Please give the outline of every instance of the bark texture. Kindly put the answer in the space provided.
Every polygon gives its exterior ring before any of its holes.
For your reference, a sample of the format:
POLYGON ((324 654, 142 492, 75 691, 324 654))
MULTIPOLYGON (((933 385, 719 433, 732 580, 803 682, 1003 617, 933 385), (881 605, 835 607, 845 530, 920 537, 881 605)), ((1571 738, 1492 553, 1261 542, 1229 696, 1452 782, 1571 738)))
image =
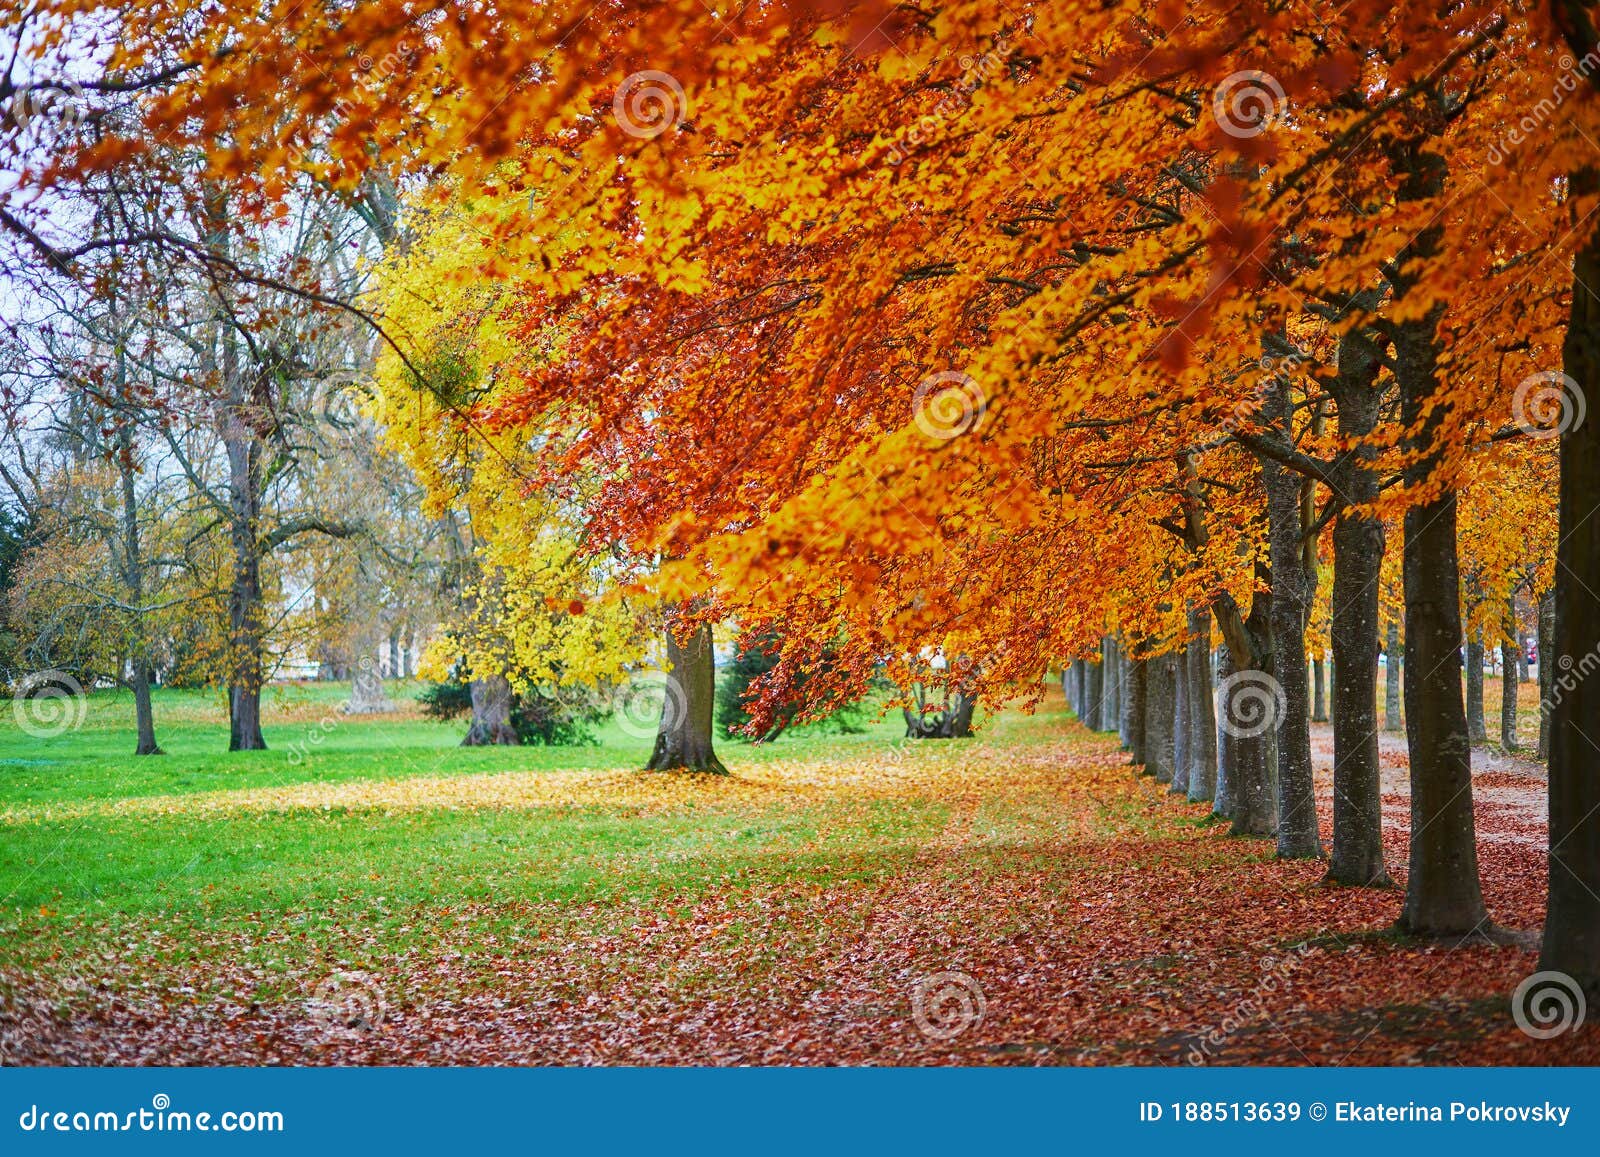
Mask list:
MULTIPOLYGON (((1319 835, 1310 746, 1308 664, 1304 641, 1311 600, 1302 547, 1301 476, 1269 458, 1262 458, 1262 475, 1267 493, 1272 591, 1270 618, 1272 665, 1281 699, 1276 712, 1276 737, 1278 793, 1277 854, 1282 858, 1321 858, 1323 851, 1319 835)), ((1292 416, 1287 384, 1282 378, 1266 392, 1265 413, 1286 432, 1292 416)))
MULTIPOLYGON (((1411 778, 1411 839, 1406 898, 1399 924, 1405 931, 1425 935, 1462 935, 1487 929, 1478 868, 1470 764, 1471 751, 1461 687, 1460 654, 1462 639, 1455 489, 1434 484, 1435 498, 1410 507, 1404 517, 1405 635, 1409 660, 1405 669, 1405 707, 1411 778)), ((1435 306, 1425 318, 1397 324, 1396 356, 1404 422, 1417 431, 1418 449, 1427 452, 1406 470, 1408 482, 1421 486, 1430 482, 1437 464, 1431 451, 1439 411, 1432 409, 1438 385, 1436 326, 1443 306, 1435 306)))
POLYGON ((512 684, 503 676, 497 675, 486 679, 474 680, 469 683, 472 712, 468 730, 460 745, 469 747, 503 745, 516 746, 521 742, 510 720, 513 697, 512 684))
POLYGON ((1403 728, 1401 705, 1401 676, 1403 661, 1400 651, 1400 630, 1397 622, 1390 622, 1387 629, 1387 639, 1385 649, 1385 711, 1384 730, 1390 732, 1401 732, 1403 728))
POLYGON ((1188 613, 1189 643, 1185 677, 1188 681, 1191 768, 1188 783, 1189 802, 1211 802, 1216 796, 1218 773, 1217 732, 1211 673, 1211 616, 1209 611, 1202 609, 1188 613))
MULTIPOLYGON (((702 623, 681 640, 676 630, 669 628, 666 637, 666 650, 670 668, 656 742, 646 770, 681 770, 719 774, 727 773, 713 749, 713 724, 715 689, 715 672, 712 633, 709 625, 702 623)), ((971 713, 966 713, 969 733, 971 713)))
MULTIPOLYGON (((1593 414, 1560 436, 1559 538, 1554 597, 1553 645, 1540 655, 1540 666, 1551 670, 1549 769, 1549 897, 1540 962, 1542 968, 1566 972, 1592 993, 1600 994, 1600 775, 1596 774, 1594 753, 1600 740, 1600 678, 1593 677, 1595 660, 1600 654, 1600 451, 1600 420, 1593 414)), ((1588 236, 1575 257, 1571 312, 1563 350, 1564 369, 1593 408, 1600 400, 1600 243, 1590 224, 1588 236)), ((1593 44, 1596 38, 1585 7, 1570 0, 1565 5, 1571 23, 1582 21, 1578 43, 1593 44)), ((1591 194, 1600 184, 1600 172, 1589 168, 1573 176, 1574 193, 1591 194)))

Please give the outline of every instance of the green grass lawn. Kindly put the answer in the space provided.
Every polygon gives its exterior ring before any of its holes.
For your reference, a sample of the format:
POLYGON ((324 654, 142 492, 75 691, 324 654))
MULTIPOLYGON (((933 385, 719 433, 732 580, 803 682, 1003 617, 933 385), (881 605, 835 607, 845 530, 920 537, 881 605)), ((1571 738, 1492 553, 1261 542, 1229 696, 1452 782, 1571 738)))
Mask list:
MULTIPOLYGON (((17 804, 134 797, 289 784, 515 770, 546 770, 641 767, 648 757, 652 740, 627 734, 614 719, 596 729, 597 744, 565 747, 460 748, 465 722, 440 723, 421 717, 414 704, 416 685, 389 685, 389 693, 402 707, 394 714, 350 718, 340 711, 349 694, 349 684, 329 682, 272 687, 263 694, 265 752, 228 753, 225 703, 218 692, 161 690, 154 695, 157 735, 165 757, 134 758, 132 699, 126 692, 98 691, 89 696, 82 726, 56 738, 36 738, 19 728, 10 701, 0 700, 0 809, 17 804)), ((822 757, 878 748, 904 734, 898 714, 866 724, 862 734, 840 735, 816 727, 795 729, 773 745, 727 744, 735 763, 748 764, 813 755, 822 757)))
MULTIPOLYGON (((264 700, 266 752, 228 753, 225 706, 217 693, 163 690, 155 698, 160 757, 134 757, 131 698, 104 690, 90 695, 81 727, 46 740, 21 731, 8 701, 0 708, 0 965, 21 966, 91 948, 106 935, 143 935, 156 925, 178 933, 162 953, 228 951, 227 931, 281 921, 315 940, 344 937, 353 923, 371 931, 369 950, 380 955, 436 933, 438 912, 475 904, 475 921, 503 907, 665 895, 680 903, 748 876, 838 879, 898 863, 944 822, 945 808, 931 802, 809 803, 805 806, 696 806, 693 791, 677 806, 649 810, 597 806, 516 810, 453 807, 438 778, 522 771, 559 775, 579 769, 639 769, 652 744, 609 721, 597 730, 597 744, 570 747, 460 748, 465 722, 440 724, 417 714, 413 687, 390 686, 400 712, 347 718, 340 710, 348 684, 322 683, 271 689, 264 700), (392 812, 367 807, 297 808, 222 816, 191 811, 184 802, 202 792, 250 790, 296 784, 404 780, 431 777, 427 806, 392 812), (133 798, 155 803, 153 810, 119 815, 110 805, 133 798)), ((853 761, 894 751, 904 731, 896 712, 853 735, 802 727, 765 746, 726 741, 722 754, 734 771, 774 761, 853 761)), ((268 942, 251 934, 240 951, 259 953, 268 942)))

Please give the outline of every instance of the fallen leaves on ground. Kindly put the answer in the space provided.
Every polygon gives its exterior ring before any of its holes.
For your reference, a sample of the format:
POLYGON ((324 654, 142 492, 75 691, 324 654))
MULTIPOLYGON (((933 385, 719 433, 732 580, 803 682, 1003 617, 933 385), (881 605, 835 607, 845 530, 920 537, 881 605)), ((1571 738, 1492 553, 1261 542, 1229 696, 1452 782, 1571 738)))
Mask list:
MULTIPOLYGON (((1231 839, 1206 813, 1130 770, 1111 737, 1088 735, 1061 714, 1058 700, 1046 706, 1049 743, 937 745, 859 765, 775 764, 724 781, 600 773, 542 773, 274 789, 123 804, 204 813, 325 806, 527 808, 574 805, 626 809, 832 803, 857 799, 939 800, 949 807, 945 829, 901 854, 878 849, 865 837, 809 879, 781 873, 757 851, 726 885, 688 897, 669 893, 572 903, 482 900, 400 913, 412 935, 400 951, 352 910, 340 937, 314 938, 293 912, 218 929, 180 912, 121 916, 95 954, 50 958, 51 920, 30 924, 32 965, 0 968, 0 1055, 12 1063, 449 1064, 1240 1064, 1591 1064, 1600 1062, 1600 1034, 1592 1027, 1540 1042, 1519 1031, 1509 1013, 1509 993, 1538 966, 1533 940, 1543 907, 1544 860, 1526 802, 1543 788, 1534 777, 1497 769, 1483 774, 1479 850, 1489 911, 1512 935, 1505 944, 1416 942, 1391 935, 1401 892, 1319 888, 1320 864, 1273 861, 1270 842, 1231 839)), ((1406 847, 1404 795, 1385 792, 1388 863, 1403 883, 1406 847)))

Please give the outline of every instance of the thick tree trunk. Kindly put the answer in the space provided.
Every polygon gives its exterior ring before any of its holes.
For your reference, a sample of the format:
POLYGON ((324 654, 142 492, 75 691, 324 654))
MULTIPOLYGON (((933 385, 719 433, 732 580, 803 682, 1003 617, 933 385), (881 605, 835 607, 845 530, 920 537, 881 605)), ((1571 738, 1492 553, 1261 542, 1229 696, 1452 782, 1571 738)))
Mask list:
POLYGON ((1554 667, 1555 599, 1552 593, 1544 596, 1538 604, 1537 663, 1540 717, 1537 758, 1542 761, 1549 760, 1554 667))
MULTIPOLYGON (((1301 479, 1273 460, 1262 458, 1261 467, 1267 494, 1270 560, 1272 572, 1271 627, 1272 663, 1282 698, 1276 730, 1278 797, 1277 851, 1280 858, 1320 858, 1323 854, 1318 827, 1309 731, 1310 708, 1304 636, 1311 609, 1301 541, 1301 479)), ((1290 404, 1285 386, 1270 388, 1266 405, 1271 418, 1289 435, 1290 404)))
POLYGON ((1476 850, 1469 742, 1459 666, 1462 637, 1457 539, 1457 505, 1454 487, 1438 490, 1431 444, 1434 435, 1438 381, 1435 328, 1443 307, 1435 307, 1426 318, 1400 323, 1395 347, 1404 419, 1425 455, 1406 469, 1407 481, 1416 486, 1432 481, 1437 496, 1406 511, 1403 561, 1407 662, 1405 666, 1405 708, 1411 779, 1411 839, 1406 898, 1399 924, 1403 930, 1422 935, 1462 935, 1486 929, 1488 921, 1482 897, 1476 850))
POLYGON ((1161 784, 1171 784, 1174 774, 1175 683, 1173 657, 1168 653, 1147 660, 1147 683, 1144 752, 1146 757, 1145 770, 1161 784))
POLYGON ((1192 610, 1188 616, 1188 660, 1184 674, 1188 688, 1191 765, 1188 782, 1188 798, 1190 802, 1211 802, 1216 795, 1218 774, 1217 734, 1211 675, 1211 616, 1208 610, 1192 610))
MULTIPOLYGON (((1233 785, 1236 777, 1237 753, 1234 745, 1232 728, 1224 724, 1224 719, 1213 704, 1213 715, 1217 717, 1218 725, 1217 748, 1217 779, 1213 802, 1213 816, 1232 821, 1234 816, 1233 785)), ((1230 650, 1225 641, 1218 648, 1217 682, 1219 686, 1227 686, 1230 678, 1235 672, 1230 650)))
MULTIPOLYGON (((1600 774, 1596 774, 1596 751, 1600 746, 1600 679, 1593 676, 1600 655, 1600 448, 1600 418, 1592 414, 1563 432, 1560 441, 1559 533, 1555 574, 1553 640, 1548 652, 1541 649, 1540 667, 1551 671, 1549 769, 1549 896, 1540 965, 1572 976, 1590 992, 1600 996, 1600 774)), ((1600 241, 1587 222, 1588 237, 1575 257, 1571 312, 1563 350, 1564 369, 1591 408, 1600 401, 1600 241)), ((1600 172, 1590 169, 1572 176, 1572 194, 1590 195, 1600 183, 1600 172)), ((1592 27, 1580 41, 1594 42, 1592 27)), ((1567 0, 1567 10, 1579 7, 1575 0, 1567 0)))
MULTIPOLYGON (((1325 882, 1332 885, 1392 887, 1384 860, 1376 692, 1380 582, 1386 539, 1382 520, 1356 512, 1378 499, 1380 482, 1371 466, 1376 450, 1366 442, 1376 427, 1382 395, 1376 387, 1380 354, 1367 333, 1356 329, 1340 340, 1339 372, 1331 388, 1337 400, 1339 435, 1356 445, 1333 465, 1335 488, 1343 507, 1333 529, 1334 572, 1331 599, 1333 734, 1334 748, 1332 849, 1325 882)), ((1390 668, 1390 688, 1398 701, 1397 676, 1390 668)))
POLYGON ((1102 664, 1097 662, 1086 662, 1084 669, 1085 680, 1084 695, 1084 723, 1092 732, 1104 730, 1103 714, 1104 678, 1104 669, 1102 664))
POLYGON ((510 720, 513 696, 511 684, 504 676, 497 675, 486 679, 474 680, 469 683, 472 711, 469 727, 461 745, 466 747, 503 745, 514 746, 520 744, 520 739, 510 720))
POLYGON ((1147 764, 1146 737, 1149 700, 1149 660, 1137 658, 1129 661, 1129 742, 1132 765, 1142 768, 1147 764))
POLYGON ((1403 723, 1401 707, 1401 676, 1403 660, 1400 651, 1400 630, 1397 622, 1391 621, 1388 625, 1385 652, 1385 710, 1384 731, 1399 732, 1403 730, 1403 723))
MULTIPOLYGON (((726 770, 713 751, 713 721, 715 690, 714 652, 710 625, 701 624, 683 641, 669 628, 665 647, 671 667, 655 749, 647 766, 647 770, 683 770, 726 775, 726 770)), ((965 706, 965 734, 970 734, 971 706, 965 706)), ((954 715, 960 715, 964 705, 957 703, 952 709, 954 715)))
POLYGON ((130 681, 135 704, 137 735, 136 755, 159 755, 164 753, 157 742, 154 728, 151 689, 153 673, 148 663, 136 659, 130 681))
POLYGON ((363 649, 357 660, 352 676, 352 687, 350 696, 343 708, 346 714, 376 714, 392 712, 397 709, 395 703, 387 696, 382 680, 377 653, 375 648, 371 650, 363 649))
POLYGON ((1505 641, 1502 645, 1502 667, 1501 743, 1504 750, 1513 751, 1519 748, 1517 733, 1517 720, 1519 688, 1518 644, 1505 641))
POLYGON ((1465 708, 1469 740, 1473 745, 1487 743, 1487 734, 1484 703, 1484 687, 1483 670, 1485 658, 1485 648, 1480 638, 1475 636, 1466 642, 1465 649, 1466 655, 1465 708))
POLYGON ((1311 660, 1311 668, 1313 679, 1313 692, 1311 714, 1312 722, 1326 722, 1328 718, 1327 710, 1326 683, 1322 662, 1320 657, 1311 660))
POLYGON ((1281 687, 1270 670, 1270 597, 1259 593, 1253 599, 1249 617, 1232 627, 1240 645, 1229 644, 1233 672, 1221 685, 1220 726, 1230 737, 1232 762, 1227 779, 1233 836, 1275 837, 1278 821, 1275 736, 1284 711, 1281 687), (1254 662, 1246 662, 1244 655, 1254 656, 1254 662))
POLYGON ((1174 705, 1174 773, 1171 788, 1171 793, 1187 796, 1192 765, 1190 712, 1187 649, 1181 649, 1172 656, 1173 697, 1174 705))

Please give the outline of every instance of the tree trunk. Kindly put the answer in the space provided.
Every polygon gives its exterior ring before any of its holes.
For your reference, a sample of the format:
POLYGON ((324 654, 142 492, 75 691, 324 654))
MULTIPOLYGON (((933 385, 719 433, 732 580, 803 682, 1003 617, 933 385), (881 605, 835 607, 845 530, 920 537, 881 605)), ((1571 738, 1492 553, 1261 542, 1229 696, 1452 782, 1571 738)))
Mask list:
MULTIPOLYGON (((1380 482, 1371 465, 1377 451, 1366 441, 1376 428, 1383 392, 1376 386, 1380 354, 1369 334, 1355 329, 1341 339, 1338 352, 1339 372, 1330 388, 1338 404, 1338 434, 1355 445, 1334 463, 1332 473, 1342 508, 1333 528, 1334 575, 1331 595, 1333 772, 1333 826, 1331 856, 1324 882, 1331 885, 1391 887, 1383 852, 1380 758, 1377 731, 1376 679, 1381 570, 1387 539, 1381 519, 1354 512, 1378 499, 1380 482)), ((1398 702, 1398 678, 1391 666, 1388 685, 1398 702)))
MULTIPOLYGON (((1263 458, 1260 465, 1267 494, 1272 592, 1270 618, 1272 669, 1277 675, 1281 702, 1276 721, 1277 774, 1279 803, 1277 851, 1280 858, 1320 858, 1323 854, 1318 825, 1309 732, 1310 709, 1304 636, 1311 608, 1301 540, 1301 479, 1274 460, 1263 458)), ((1292 437, 1288 388, 1281 378, 1267 391, 1266 414, 1282 429, 1286 441, 1292 437)))
POLYGON ((1129 679, 1128 708, 1130 761, 1132 765, 1142 768, 1146 765, 1147 757, 1145 739, 1147 725, 1149 678, 1149 660, 1136 658, 1128 662, 1129 679))
POLYGON ((1085 712, 1083 721, 1090 730, 1098 732, 1104 729, 1103 719, 1104 671, 1103 665, 1098 662, 1086 662, 1084 669, 1085 678, 1084 695, 1085 712))
POLYGON ((1338 709, 1337 696, 1332 693, 1332 689, 1338 687, 1337 676, 1338 665, 1331 654, 1325 659, 1326 673, 1326 681, 1330 691, 1328 706, 1328 722, 1332 728, 1336 728, 1338 721, 1338 709))
POLYGON ((1555 604, 1554 593, 1545 595, 1538 603, 1537 661, 1538 684, 1540 695, 1540 723, 1537 758, 1542 761, 1548 761, 1550 753, 1550 741, 1554 660, 1555 604))
POLYGON ((1249 618, 1233 624, 1228 647, 1232 670, 1220 686, 1219 725, 1228 738, 1229 758, 1226 777, 1227 801, 1231 809, 1231 835, 1268 837, 1277 835, 1277 801, 1275 733, 1284 710, 1281 687, 1270 672, 1269 597, 1258 593, 1253 599, 1249 618))
MULTIPOLYGON (((1224 726, 1214 702, 1210 711, 1217 719, 1217 790, 1211 801, 1211 814, 1225 820, 1233 820, 1233 785, 1239 760, 1233 744, 1233 728, 1224 726)), ((1217 685, 1225 688, 1233 673, 1233 654, 1228 649, 1228 644, 1224 642, 1217 650, 1217 685)))
POLYGON ((1103 726, 1104 730, 1122 732, 1122 702, 1123 664, 1119 646, 1114 638, 1108 636, 1103 642, 1104 686, 1104 713, 1103 726))
POLYGON ((520 739, 510 720, 513 695, 511 684, 504 676, 497 675, 486 679, 472 680, 469 684, 472 709, 471 723, 461 745, 466 747, 504 745, 513 746, 520 744, 520 739))
POLYGON ((1430 477, 1438 464, 1432 445, 1438 417, 1435 329, 1444 307, 1435 305, 1426 318, 1399 323, 1396 345, 1397 375, 1401 388, 1402 418, 1423 455, 1406 469, 1406 481, 1415 486, 1429 485, 1436 496, 1406 511, 1403 562, 1407 656, 1405 671, 1405 710, 1411 775, 1411 841, 1406 897, 1399 927, 1417 935, 1466 935, 1487 926, 1477 862, 1469 741, 1460 676, 1461 623, 1456 490, 1430 477))
POLYGON ((1170 784, 1174 776, 1174 759, 1175 687, 1173 658, 1170 654, 1163 654, 1146 661, 1147 679, 1144 751, 1146 761, 1144 770, 1162 784, 1170 784))
MULTIPOLYGON (((132 422, 124 422, 117 432, 118 453, 117 458, 121 488, 123 535, 122 545, 124 580, 128 590, 128 604, 134 608, 132 621, 134 640, 130 683, 135 703, 136 725, 136 755, 164 755, 155 737, 151 691, 153 671, 149 658, 147 626, 143 605, 144 587, 144 560, 141 547, 132 422)), ((116 361, 119 389, 125 382, 124 354, 119 345, 116 361)))
POLYGON ((1465 708, 1469 740, 1474 745, 1487 743, 1487 735, 1484 704, 1484 688, 1483 669, 1485 657, 1485 649, 1481 639, 1476 636, 1466 642, 1466 691, 1465 708))
POLYGON ((365 650, 359 655, 352 676, 351 694, 343 708, 345 714, 374 714, 387 713, 396 710, 396 705, 386 694, 380 672, 378 657, 375 648, 371 651, 365 650))
POLYGON ((1517 733, 1517 720, 1519 685, 1518 645, 1511 642, 1502 642, 1502 667, 1501 743, 1504 750, 1513 751, 1519 748, 1517 733))
POLYGON ((1311 719, 1315 722, 1326 722, 1328 718, 1326 692, 1326 682, 1321 658, 1317 657, 1311 660, 1311 669, 1314 683, 1311 719))
MULTIPOLYGON (((682 641, 669 626, 666 642, 667 657, 671 666, 655 748, 647 766, 647 770, 683 770, 719 774, 728 773, 713 751, 713 719, 715 692, 715 672, 712 633, 709 625, 701 624, 682 641)), ((966 734, 970 734, 971 706, 965 708, 966 734)), ((955 715, 961 714, 964 705, 958 702, 952 710, 955 715)))
MULTIPOLYGON (((1569 974, 1590 992, 1600 995, 1600 777, 1595 770, 1595 753, 1600 740, 1600 679, 1592 677, 1600 652, 1600 520, 1600 419, 1592 416, 1563 431, 1560 441, 1559 535, 1555 573, 1553 639, 1548 651, 1540 650, 1540 668, 1550 670, 1549 817, 1549 896, 1540 967, 1569 974)), ((1589 223, 1587 238, 1575 257, 1571 312, 1563 349, 1564 370, 1591 407, 1600 401, 1600 240, 1589 223)), ((1588 168, 1572 177, 1572 195, 1584 197, 1600 186, 1600 172, 1588 168)), ((1567 0, 1567 11, 1577 8, 1587 27, 1587 12, 1573 0, 1567 0)), ((1592 27, 1582 41, 1594 42, 1592 27)))
POLYGON ((1171 789, 1172 794, 1188 795, 1192 755, 1190 750, 1191 734, 1187 649, 1181 649, 1172 656, 1172 670, 1174 713, 1173 776, 1171 789))
POLYGON ((1211 616, 1208 610, 1192 610, 1188 616, 1189 645, 1186 678, 1188 682, 1191 769, 1188 784, 1189 802, 1212 802, 1216 796, 1218 776, 1217 734, 1211 675, 1211 616))
POLYGON ((153 672, 148 663, 142 660, 135 660, 131 684, 135 705, 137 736, 136 755, 159 755, 164 753, 157 742, 154 729, 151 690, 153 672))
POLYGON ((1387 631, 1385 673, 1385 712, 1384 731, 1399 732, 1403 730, 1401 706, 1401 675, 1403 660, 1400 651, 1400 632, 1398 622, 1390 621, 1387 631))

